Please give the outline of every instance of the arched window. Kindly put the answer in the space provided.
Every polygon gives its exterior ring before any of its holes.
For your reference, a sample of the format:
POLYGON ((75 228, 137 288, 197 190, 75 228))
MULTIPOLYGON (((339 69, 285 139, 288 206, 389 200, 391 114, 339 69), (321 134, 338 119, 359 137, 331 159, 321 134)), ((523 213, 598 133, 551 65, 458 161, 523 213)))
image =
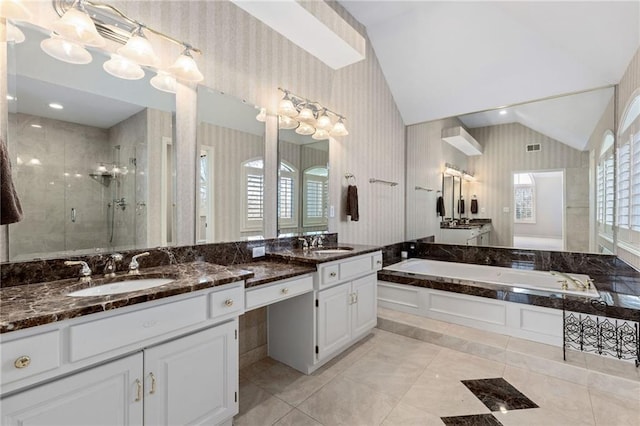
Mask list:
POLYGON ((533 176, 528 173, 514 173, 514 223, 535 223, 535 213, 536 209, 535 198, 535 182, 533 176))

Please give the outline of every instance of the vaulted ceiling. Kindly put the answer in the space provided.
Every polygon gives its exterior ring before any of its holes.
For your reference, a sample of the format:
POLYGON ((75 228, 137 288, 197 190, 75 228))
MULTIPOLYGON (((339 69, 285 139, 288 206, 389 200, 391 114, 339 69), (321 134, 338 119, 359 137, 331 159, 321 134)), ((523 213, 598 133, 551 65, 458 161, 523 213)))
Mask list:
POLYGON ((405 123, 412 124, 618 83, 640 43, 640 2, 636 1, 469 1, 368 1, 340 0, 341 4, 359 21, 366 26, 367 33, 405 123))

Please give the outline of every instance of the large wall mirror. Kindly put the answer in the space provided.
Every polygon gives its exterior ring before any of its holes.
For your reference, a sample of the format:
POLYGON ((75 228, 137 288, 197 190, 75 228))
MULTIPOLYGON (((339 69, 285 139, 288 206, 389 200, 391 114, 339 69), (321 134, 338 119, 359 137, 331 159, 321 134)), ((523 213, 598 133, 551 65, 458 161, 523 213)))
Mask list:
POLYGON ((434 235, 439 241, 440 219, 436 215, 436 202, 445 163, 450 162, 474 175, 474 180, 453 183, 451 177, 444 177, 444 196, 447 218, 491 219, 492 225, 490 244, 494 246, 607 253, 613 242, 613 196, 615 172, 613 168, 614 88, 608 87, 489 111, 467 114, 456 117, 410 126, 408 134, 408 189, 430 181, 432 192, 409 191, 407 195, 407 239, 434 235), (440 138, 442 129, 461 125, 484 148, 481 155, 467 156, 451 152, 452 147, 440 138), (466 202, 465 214, 457 213, 457 201, 461 196, 466 202), (470 213, 470 200, 477 198, 477 213, 470 213), (419 133, 427 137, 412 136, 419 133))
POLYGON ((255 119, 258 112, 253 105, 247 104, 238 99, 200 85, 197 92, 198 100, 197 112, 198 118, 198 157, 196 235, 196 243, 224 242, 255 239, 263 239, 264 232, 265 123, 255 119))
POLYGON ((8 72, 9 114, 8 145, 13 163, 13 178, 24 210, 24 220, 9 226, 8 237, 9 261, 170 245, 175 240, 174 127, 175 95, 156 90, 149 83, 150 73, 140 80, 130 81, 115 78, 104 71, 101 66, 108 57, 105 52, 92 49, 93 61, 85 65, 73 65, 51 58, 40 49, 40 42, 49 36, 49 32, 27 24, 20 26, 27 39, 21 44, 8 44, 8 72))
POLYGON ((292 129, 279 129, 278 147, 279 161, 278 186, 278 236, 290 236, 310 234, 328 231, 328 220, 329 140, 314 140, 311 136, 299 135, 292 129))

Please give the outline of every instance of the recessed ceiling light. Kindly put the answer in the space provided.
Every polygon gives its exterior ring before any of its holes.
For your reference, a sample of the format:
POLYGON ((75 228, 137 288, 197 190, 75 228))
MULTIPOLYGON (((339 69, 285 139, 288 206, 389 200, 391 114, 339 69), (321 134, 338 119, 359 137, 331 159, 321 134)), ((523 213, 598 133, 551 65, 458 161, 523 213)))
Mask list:
POLYGON ((507 114, 507 110, 500 110, 499 114, 501 115, 505 115, 507 114))
POLYGON ((55 109, 56 109, 60 110, 64 108, 61 104, 55 103, 50 103, 49 106, 50 108, 55 109))
POLYGON ((31 127, 40 129, 41 127, 42 129, 42 126, 38 124, 31 124, 31 127))

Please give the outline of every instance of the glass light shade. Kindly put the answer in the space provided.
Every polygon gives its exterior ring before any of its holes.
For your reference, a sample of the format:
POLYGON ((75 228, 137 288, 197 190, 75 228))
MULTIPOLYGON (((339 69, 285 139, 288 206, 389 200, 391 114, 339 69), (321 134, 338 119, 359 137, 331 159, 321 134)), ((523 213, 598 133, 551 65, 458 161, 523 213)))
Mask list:
POLYGON ((130 60, 144 66, 158 67, 159 59, 155 53, 151 44, 145 37, 139 34, 134 34, 129 39, 126 44, 118 49, 117 53, 130 60))
POLYGON ((300 125, 296 128, 295 132, 301 135, 313 135, 316 131, 316 129, 311 125, 307 123, 301 122, 300 121, 300 125))
POLYGON ((298 121, 312 125, 314 125, 316 121, 315 118, 314 114, 312 110, 306 107, 300 111, 300 112, 297 117, 296 117, 298 121))
POLYGON ((51 38, 43 40, 40 45, 42 50, 49 55, 61 61, 73 64, 89 64, 92 60, 92 55, 81 45, 63 38, 52 35, 51 38))
POLYGON ((290 117, 286 116, 279 116, 279 128, 282 129, 295 129, 300 124, 296 120, 290 117))
POLYGON ((331 121, 330 117, 325 113, 324 112, 317 120, 316 124, 316 128, 324 130, 328 132, 329 131, 333 128, 333 124, 331 121))
POLYGON ((73 6, 57 21, 52 24, 54 31, 68 40, 88 46, 102 47, 106 44, 106 40, 101 36, 98 33, 94 23, 87 13, 73 6))
POLYGON ((256 117, 256 120, 260 122, 265 122, 266 120, 266 108, 261 108, 259 113, 256 117))
POLYGON ((161 91, 172 93, 176 93, 177 87, 177 83, 175 77, 169 73, 164 71, 158 70, 157 75, 150 79, 150 83, 153 87, 161 91))
POLYGON ((176 78, 191 82, 198 82, 203 80, 204 78, 202 74, 199 70, 195 61, 187 49, 183 54, 181 54, 173 64, 168 69, 176 78))
POLYGON ((29 9, 25 6, 21 0, 0 0, 0 17, 14 20, 23 21, 32 20, 32 14, 29 9))
POLYGON ((129 80, 137 80, 143 78, 145 74, 141 67, 137 64, 117 54, 111 54, 111 59, 107 61, 103 64, 103 69, 108 73, 119 78, 129 80))
POLYGON ((21 43, 25 41, 25 36, 23 32, 17 27, 11 23, 7 22, 7 41, 10 42, 21 43))
POLYGON ((296 117, 298 114, 298 112, 290 99, 285 94, 285 98, 279 101, 278 112, 279 116, 296 117))
POLYGON ((349 134, 341 118, 333 127, 329 134, 332 136, 345 136, 349 134))
POLYGON ((322 140, 329 139, 329 133, 327 130, 321 129, 318 128, 312 136, 313 139, 316 140, 322 140))

